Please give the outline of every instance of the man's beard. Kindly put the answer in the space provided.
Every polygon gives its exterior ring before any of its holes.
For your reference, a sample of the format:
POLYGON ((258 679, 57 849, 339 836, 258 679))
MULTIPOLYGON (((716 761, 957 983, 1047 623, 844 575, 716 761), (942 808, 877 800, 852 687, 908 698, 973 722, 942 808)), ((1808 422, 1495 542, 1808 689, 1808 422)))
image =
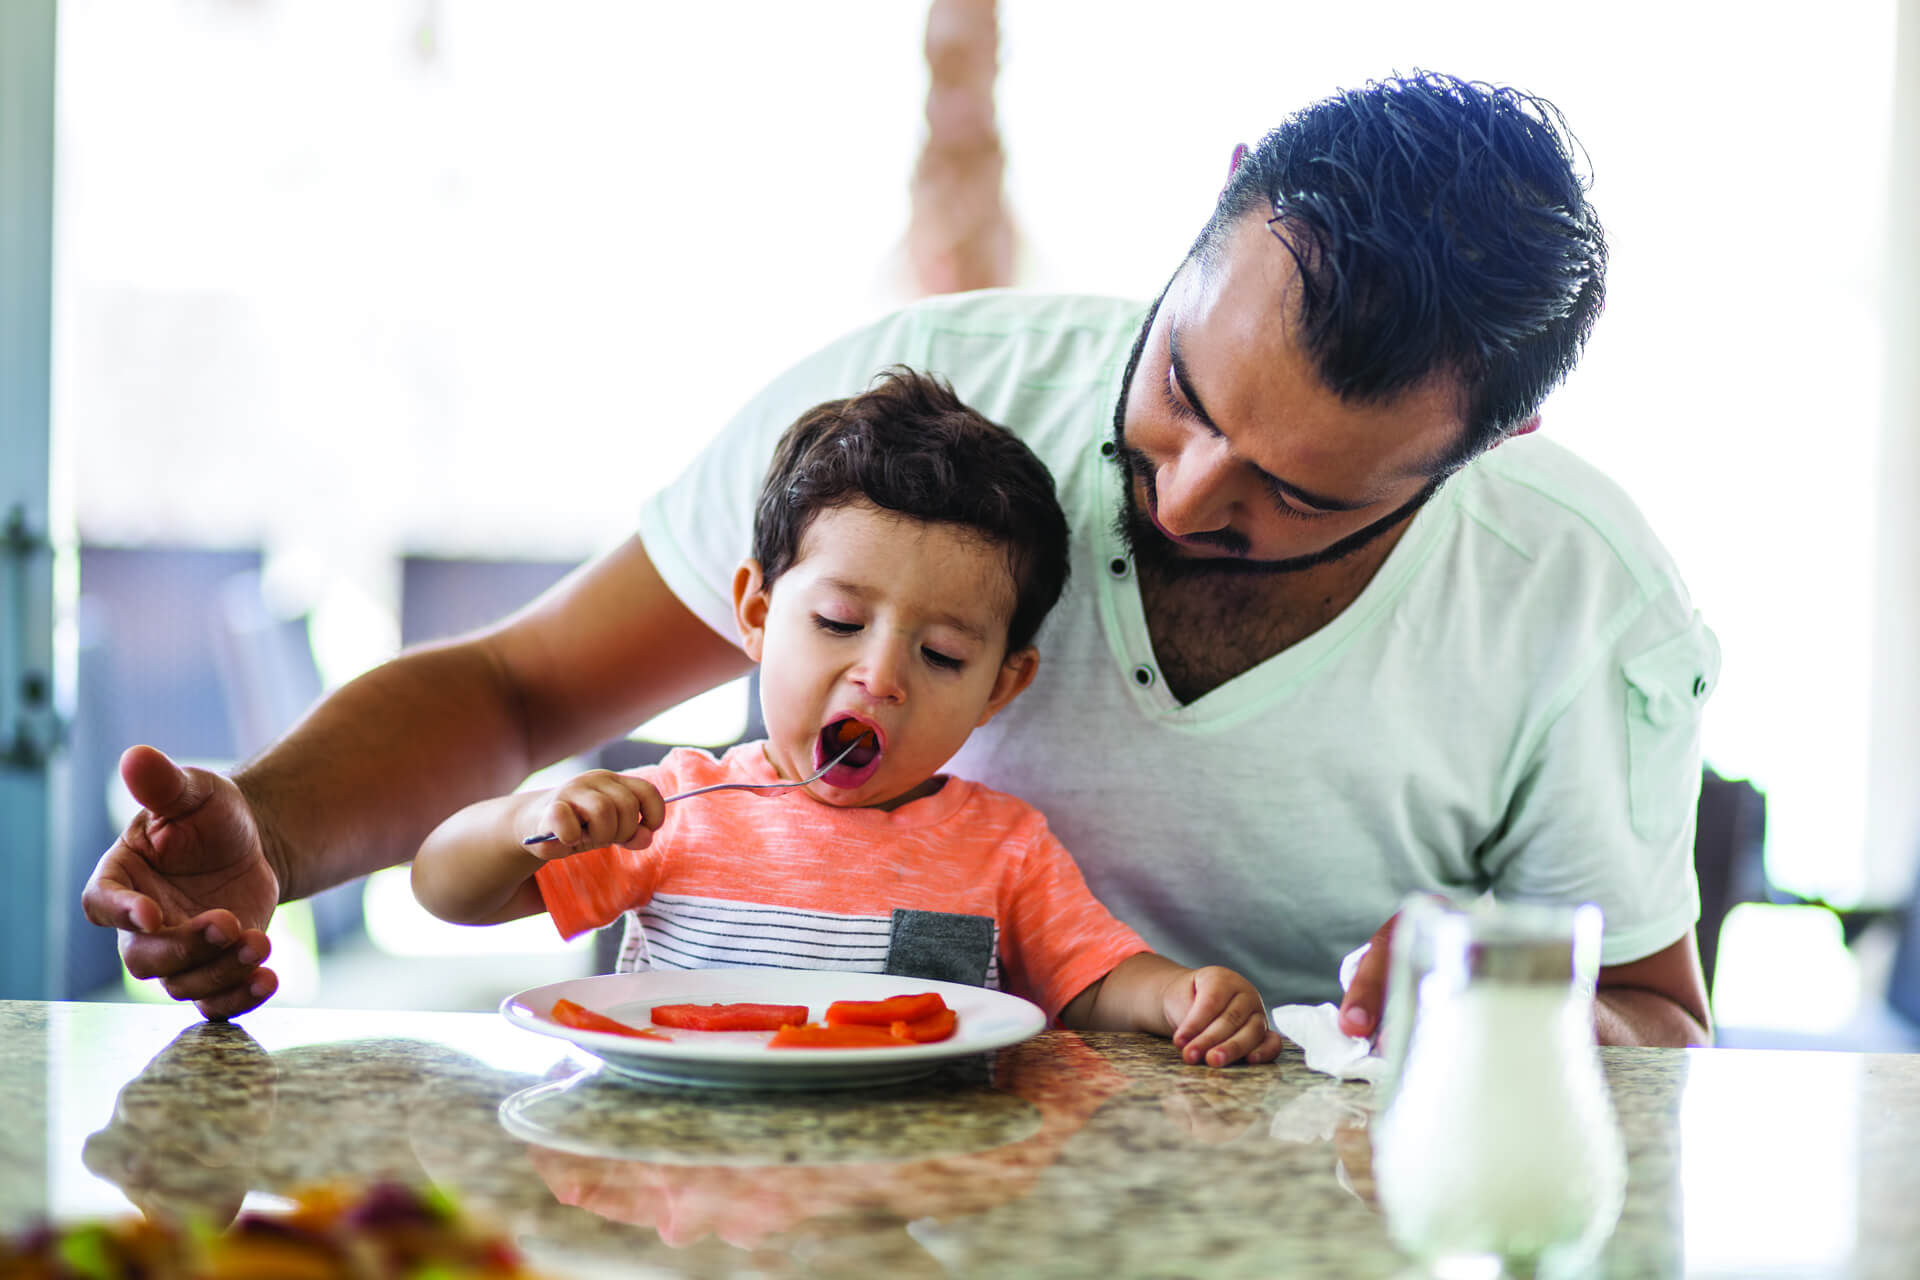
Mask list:
POLYGON ((1157 501, 1153 467, 1147 456, 1126 443, 1124 425, 1132 381, 1153 324, 1166 293, 1164 288, 1144 319, 1125 368, 1113 418, 1112 461, 1122 470, 1123 500, 1115 518, 1115 529, 1137 564, 1152 566, 1165 576, 1189 579, 1291 573, 1313 568, 1351 556, 1410 517, 1438 491, 1448 473, 1434 476, 1410 499, 1395 510, 1317 552, 1276 560, 1249 559, 1250 544, 1246 536, 1231 529, 1205 531, 1185 536, 1186 543, 1213 546, 1229 553, 1225 556, 1198 558, 1184 556, 1135 500, 1134 480, 1144 485, 1149 503, 1157 501))

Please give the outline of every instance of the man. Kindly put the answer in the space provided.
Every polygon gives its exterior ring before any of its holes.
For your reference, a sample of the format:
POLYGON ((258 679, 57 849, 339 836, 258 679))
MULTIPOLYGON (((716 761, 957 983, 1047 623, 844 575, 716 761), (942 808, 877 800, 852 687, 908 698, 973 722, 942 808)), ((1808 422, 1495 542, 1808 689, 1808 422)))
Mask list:
MULTIPOLYGON (((1427 74, 1338 95, 1297 115, 1236 162, 1212 220, 1155 304, 994 292, 936 299, 881 320, 805 361, 760 394, 676 483, 645 504, 637 536, 485 635, 405 655, 334 693, 283 741, 229 779, 177 768, 147 747, 128 752, 122 775, 147 810, 103 859, 84 898, 90 919, 122 930, 125 963, 216 1017, 244 1012, 272 993, 260 930, 275 903, 406 858, 439 818, 745 669, 729 638, 727 592, 774 436, 800 407, 859 391, 880 368, 903 363, 945 376, 971 405, 1022 435, 1051 466, 1078 543, 1070 590, 1040 636, 1041 670, 1022 703, 974 735, 949 769, 1026 797, 1046 813, 1102 899, 1165 954, 1248 972, 1271 1002, 1338 998, 1336 966, 1415 890, 1600 903, 1608 917, 1596 1030, 1608 1042, 1703 1043, 1708 1012, 1693 941, 1692 812, 1699 779, 1698 716, 1719 656, 1668 559, 1625 497, 1581 462, 1529 432, 1540 402, 1575 363, 1603 299, 1605 244, 1572 162, 1574 143, 1550 104, 1510 91, 1427 74)), ((1358 1035, 1377 1025, 1388 948, 1375 945, 1345 997, 1343 1020, 1358 1035)))

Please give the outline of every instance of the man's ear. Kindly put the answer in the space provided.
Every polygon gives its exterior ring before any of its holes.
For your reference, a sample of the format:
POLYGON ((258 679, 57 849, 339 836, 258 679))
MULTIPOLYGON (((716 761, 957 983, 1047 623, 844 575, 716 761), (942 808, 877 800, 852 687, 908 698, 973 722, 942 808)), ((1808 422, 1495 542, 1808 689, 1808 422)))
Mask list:
POLYGON ((1228 176, 1229 182, 1248 152, 1247 144, 1241 143, 1235 145, 1229 163, 1228 176))
POLYGON ((1030 646, 1007 655, 995 678, 995 683, 985 708, 976 723, 976 727, 983 726, 1031 684, 1040 662, 1037 648, 1030 646))
POLYGON ((1541 424, 1541 415, 1537 413, 1526 420, 1513 430, 1495 439, 1488 448, 1496 447, 1507 440, 1530 434, 1538 430, 1541 424))
POLYGON ((736 621, 742 647, 749 658, 756 663, 761 662, 765 627, 770 605, 770 591, 765 583, 760 562, 750 557, 736 569, 733 581, 733 593, 736 621))

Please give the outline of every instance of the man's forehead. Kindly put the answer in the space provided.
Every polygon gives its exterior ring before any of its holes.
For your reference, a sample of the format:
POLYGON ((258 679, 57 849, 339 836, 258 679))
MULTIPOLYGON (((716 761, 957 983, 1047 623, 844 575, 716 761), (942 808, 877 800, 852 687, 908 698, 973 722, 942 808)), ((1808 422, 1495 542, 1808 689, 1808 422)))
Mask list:
POLYGON ((1380 466, 1366 468, 1371 483, 1432 476, 1465 435, 1464 397, 1457 379, 1441 373, 1394 396, 1368 400, 1348 399, 1331 390, 1302 338, 1299 325, 1297 268, 1287 248, 1268 233, 1264 221, 1249 217, 1217 254, 1188 260, 1171 285, 1163 312, 1170 354, 1176 346, 1181 373, 1201 396, 1217 427, 1230 437, 1251 432, 1242 448, 1285 442, 1300 456, 1294 464, 1345 471, 1369 454, 1380 466))

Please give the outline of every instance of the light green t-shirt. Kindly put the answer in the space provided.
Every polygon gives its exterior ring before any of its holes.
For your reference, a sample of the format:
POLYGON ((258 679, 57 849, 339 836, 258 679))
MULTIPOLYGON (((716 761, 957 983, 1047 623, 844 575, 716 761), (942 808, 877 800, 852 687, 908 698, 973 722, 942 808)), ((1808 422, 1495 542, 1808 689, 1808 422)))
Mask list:
POLYGON ((1123 489, 1118 465, 1102 454, 1143 303, 991 290, 934 299, 894 314, 825 348, 764 389, 674 483, 644 504, 639 533, 665 581, 695 614, 732 640, 731 573, 750 551, 752 511, 775 438, 808 406, 864 390, 876 372, 896 362, 946 377, 973 407, 1022 436, 1052 470, 1074 534, 1071 582, 1037 639, 1043 659, 1034 685, 965 745, 948 770, 1026 798, 1045 814, 1101 900, 1159 951, 1186 964, 1226 963, 1251 977, 1270 1003, 1337 999, 1337 965, 1416 890, 1601 904, 1606 918, 1603 964, 1637 960, 1682 938, 1699 913, 1690 852, 1700 775, 1699 712, 1718 675, 1718 649, 1666 554, 1622 491, 1562 447, 1537 435, 1506 442, 1454 476, 1425 507, 1356 601, 1322 630, 1188 705, 1176 703, 1159 677, 1131 564, 1113 525, 1123 489))

